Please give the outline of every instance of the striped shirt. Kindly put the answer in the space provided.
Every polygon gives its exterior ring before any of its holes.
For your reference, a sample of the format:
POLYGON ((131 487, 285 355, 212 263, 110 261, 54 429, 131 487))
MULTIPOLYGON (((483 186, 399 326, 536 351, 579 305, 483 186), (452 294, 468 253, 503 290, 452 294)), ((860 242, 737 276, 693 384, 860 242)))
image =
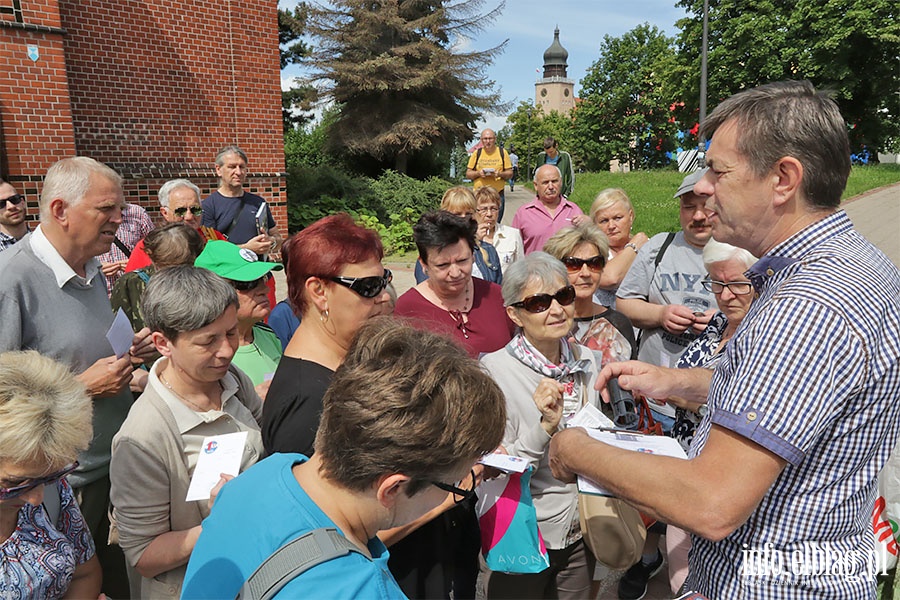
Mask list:
POLYGON ((876 478, 897 440, 900 390, 900 272, 887 258, 854 230, 846 214, 841 210, 802 230, 773 249, 747 272, 760 294, 742 322, 715 371, 709 391, 709 415, 698 427, 690 456, 701 453, 713 423, 737 433, 783 458, 788 463, 746 522, 726 538, 716 543, 694 536, 687 587, 715 599, 875 598, 874 536, 871 518, 876 491, 876 478))

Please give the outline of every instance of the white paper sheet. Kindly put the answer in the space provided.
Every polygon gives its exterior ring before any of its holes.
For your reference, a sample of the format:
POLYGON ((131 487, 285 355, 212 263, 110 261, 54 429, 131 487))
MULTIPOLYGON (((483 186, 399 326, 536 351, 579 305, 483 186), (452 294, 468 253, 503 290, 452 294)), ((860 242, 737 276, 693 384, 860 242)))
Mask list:
POLYGON ((134 333, 131 324, 122 308, 119 308, 109 329, 106 336, 117 358, 121 358, 129 353, 134 337, 134 333))
MULTIPOLYGON (((688 459, 678 440, 665 436, 647 435, 632 432, 595 430, 587 429, 588 434, 593 438, 613 446, 627 450, 683 459, 688 459)), ((577 479, 578 490, 583 493, 612 497, 615 496, 597 483, 579 475, 577 479)))
POLYGON ((615 428, 615 424, 608 418, 596 407, 590 404, 586 404, 566 423, 566 427, 582 427, 586 429, 615 428))
POLYGON ((220 474, 224 473, 237 476, 240 470, 241 461, 248 432, 243 431, 234 433, 212 436, 204 438, 198 459, 187 494, 186 501, 204 500, 209 498, 212 489, 220 479, 220 474))
POLYGON ((521 473, 527 469, 528 463, 525 459, 515 456, 497 453, 494 453, 483 456, 479 461, 481 464, 498 469, 506 473, 514 472, 521 473))

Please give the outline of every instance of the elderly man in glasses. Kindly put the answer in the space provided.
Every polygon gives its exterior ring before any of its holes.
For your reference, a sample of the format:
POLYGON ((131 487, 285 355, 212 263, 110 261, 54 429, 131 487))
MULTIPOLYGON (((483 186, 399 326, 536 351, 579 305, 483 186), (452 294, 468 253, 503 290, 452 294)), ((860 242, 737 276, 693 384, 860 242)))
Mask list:
MULTIPOLYGON (((200 189, 187 179, 174 179, 166 182, 159 190, 158 195, 161 216, 168 223, 183 222, 197 229, 200 234, 208 241, 227 239, 222 233, 210 227, 201 225, 202 214, 200 189)), ((144 248, 144 243, 142 239, 134 248, 125 268, 125 272, 131 272, 151 265, 151 260, 144 248)))
POLYGON ((27 206, 24 195, 19 194, 11 184, 0 180, 0 251, 5 250, 23 238, 28 231, 25 221, 27 210, 27 206))

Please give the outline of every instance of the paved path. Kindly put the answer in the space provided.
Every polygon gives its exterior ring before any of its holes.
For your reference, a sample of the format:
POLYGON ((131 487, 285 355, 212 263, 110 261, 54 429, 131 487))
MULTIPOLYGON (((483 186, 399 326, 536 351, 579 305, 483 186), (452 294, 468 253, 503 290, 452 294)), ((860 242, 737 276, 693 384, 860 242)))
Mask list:
MULTIPOLYGON (((845 201, 843 206, 858 230, 879 248, 900 268, 900 183, 872 190, 845 201)), ((399 295, 415 285, 414 273, 414 258, 406 261, 385 263, 394 274, 394 284, 399 295)), ((517 208, 533 199, 533 193, 525 187, 518 187, 514 192, 506 191, 506 209, 502 223, 510 225, 517 208)), ((286 296, 287 290, 283 272, 276 272, 277 297, 280 301, 286 296)))

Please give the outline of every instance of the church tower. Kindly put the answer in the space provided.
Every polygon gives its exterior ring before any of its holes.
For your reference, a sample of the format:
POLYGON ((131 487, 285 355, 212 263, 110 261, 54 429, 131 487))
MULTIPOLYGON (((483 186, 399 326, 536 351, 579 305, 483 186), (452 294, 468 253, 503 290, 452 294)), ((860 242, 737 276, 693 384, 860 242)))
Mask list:
POLYGON ((559 31, 558 26, 554 32, 554 38, 552 43, 543 54, 544 63, 543 76, 535 84, 535 103, 546 115, 555 110, 562 114, 568 114, 574 107, 574 81, 567 77, 567 63, 568 53, 559 41, 559 31))

